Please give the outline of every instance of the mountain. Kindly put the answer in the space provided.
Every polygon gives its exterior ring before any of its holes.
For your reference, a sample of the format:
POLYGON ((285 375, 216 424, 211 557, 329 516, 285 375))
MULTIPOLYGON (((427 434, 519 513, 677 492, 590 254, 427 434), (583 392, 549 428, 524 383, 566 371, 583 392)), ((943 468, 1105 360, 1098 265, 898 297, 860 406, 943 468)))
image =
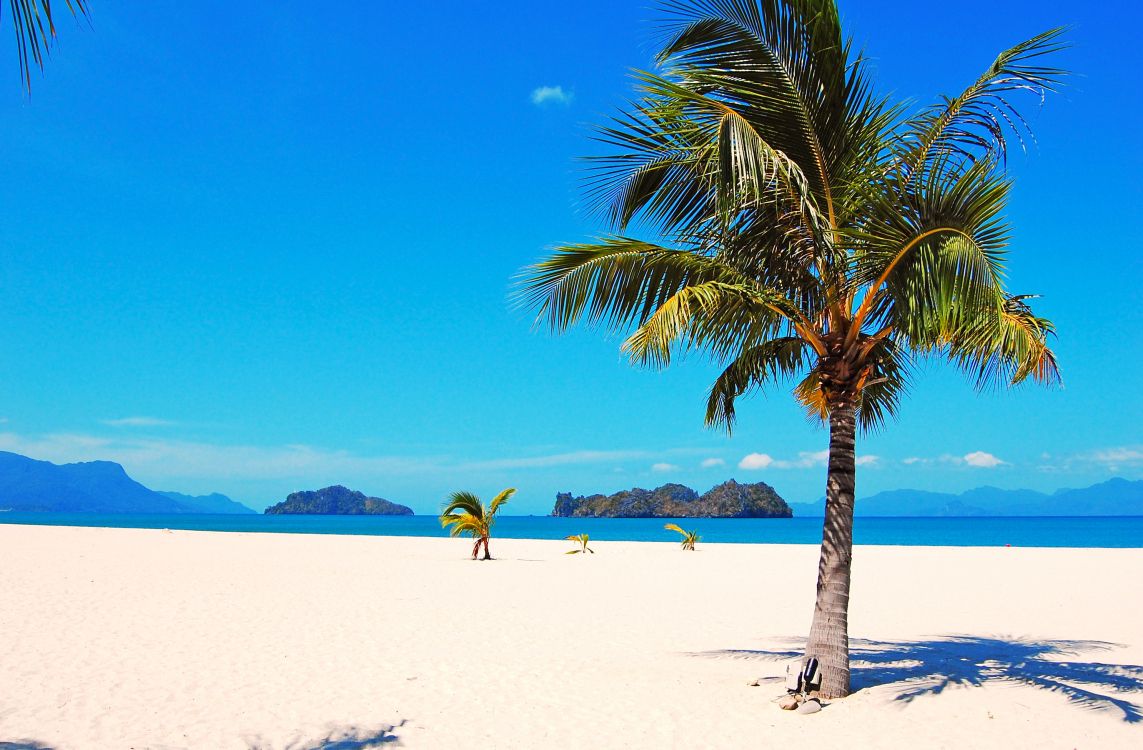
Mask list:
POLYGON ((45 461, 36 460, 14 453, 0 451, 0 509, 24 511, 116 513, 190 513, 203 512, 220 513, 253 512, 221 495, 213 495, 202 498, 152 491, 129 477, 121 465, 106 461, 99 461, 58 465, 45 461))
POLYGON ((314 514, 337 515, 413 515, 413 511, 406 506, 394 503, 384 499, 369 497, 360 492, 350 490, 342 486, 332 486, 314 491, 301 491, 292 493, 282 502, 264 509, 266 514, 314 514))
POLYGON ((175 492, 159 491, 158 494, 174 500, 186 509, 185 512, 213 514, 257 514, 255 510, 219 493, 200 496, 193 496, 175 492))
MULTIPOLYGON (((1077 489, 1062 489, 1050 494, 1025 489, 1009 490, 986 486, 955 494, 910 490, 885 491, 857 501, 854 515, 861 517, 918 516, 1120 516, 1143 515, 1143 480, 1129 481, 1119 477, 1089 487, 1077 489)), ((824 498, 814 503, 792 505, 796 516, 824 516, 824 498)))
POLYGON ((585 497, 574 497, 569 493, 558 493, 552 515, 570 517, 676 518, 689 517, 768 518, 789 518, 792 514, 790 506, 766 483, 740 484, 731 479, 700 496, 691 488, 678 484, 667 484, 650 491, 640 488, 622 491, 609 496, 598 494, 585 497))

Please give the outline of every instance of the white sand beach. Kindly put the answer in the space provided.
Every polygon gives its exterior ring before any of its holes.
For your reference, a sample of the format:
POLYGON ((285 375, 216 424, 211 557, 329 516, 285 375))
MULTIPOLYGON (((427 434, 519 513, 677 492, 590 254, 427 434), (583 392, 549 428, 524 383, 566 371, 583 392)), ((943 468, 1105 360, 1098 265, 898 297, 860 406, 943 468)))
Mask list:
POLYGON ((750 688, 752 678, 781 675, 785 664, 770 654, 797 648, 811 616, 817 549, 810 546, 701 544, 693 554, 671 543, 592 542, 596 555, 564 555, 571 542, 492 539, 493 562, 472 562, 465 540, 0 526, 0 747, 72 750, 143 748, 361 748, 396 745, 414 748, 615 748, 832 746, 854 748, 1143 748, 1143 607, 1139 605, 1143 550, 857 547, 851 613, 857 693, 811 717, 782 712, 771 701, 783 692, 779 681, 750 688))

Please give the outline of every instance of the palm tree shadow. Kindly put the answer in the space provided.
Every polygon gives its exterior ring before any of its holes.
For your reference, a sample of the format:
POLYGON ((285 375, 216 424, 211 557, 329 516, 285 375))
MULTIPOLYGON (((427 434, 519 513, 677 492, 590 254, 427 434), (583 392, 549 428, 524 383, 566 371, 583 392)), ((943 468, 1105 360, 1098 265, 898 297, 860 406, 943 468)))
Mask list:
POLYGON ((56 750, 52 746, 33 740, 24 739, 12 741, 0 741, 0 750, 56 750))
MULTIPOLYGON (((343 726, 327 731, 325 735, 319 739, 288 743, 283 750, 375 750, 386 744, 401 742, 394 730, 405 724, 407 720, 402 720, 399 724, 369 729, 353 726, 343 726)), ((260 738, 246 739, 247 750, 268 750, 273 746, 260 738)))
MULTIPOLYGON (((920 641, 882 641, 850 639, 852 690, 876 688, 897 692, 893 700, 908 703, 921 696, 939 694, 949 687, 978 687, 988 684, 1022 684, 1060 694, 1072 703, 1090 710, 1120 712, 1125 722, 1143 723, 1143 707, 1120 696, 1125 693, 1143 692, 1143 666, 1099 662, 1077 657, 1086 652, 1111 650, 1123 646, 1102 641, 1009 639, 996 637, 948 636, 920 641)), ((804 639, 789 639, 790 648, 773 650, 725 650, 700 653, 705 656, 773 661, 800 658, 803 654, 804 639)))

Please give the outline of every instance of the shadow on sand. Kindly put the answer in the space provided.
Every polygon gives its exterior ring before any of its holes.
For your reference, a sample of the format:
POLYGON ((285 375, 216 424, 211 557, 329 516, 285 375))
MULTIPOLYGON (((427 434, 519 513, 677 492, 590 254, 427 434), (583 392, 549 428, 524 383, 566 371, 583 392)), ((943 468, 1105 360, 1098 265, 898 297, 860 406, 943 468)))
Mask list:
MULTIPOLYGON (((402 720, 399 724, 367 729, 354 726, 344 726, 329 730, 322 738, 291 742, 282 746, 282 750, 375 750, 391 743, 399 743, 399 739, 394 730, 405 724, 407 720, 402 720)), ((257 739, 246 739, 248 750, 270 750, 274 746, 266 741, 257 739)), ((4 750, 1 745, 0 750, 4 750)))
MULTIPOLYGON (((1120 713, 1124 722, 1135 723, 1143 722, 1143 707, 1120 696, 1126 693, 1143 692, 1143 666, 1097 662, 1080 656, 1089 652, 1109 651, 1123 646, 1101 641, 1065 640, 1031 640, 961 636, 949 636, 919 641, 877 641, 851 638, 851 680, 854 691, 876 687, 897 693, 893 699, 907 703, 918 697, 938 694, 950 686, 974 687, 994 683, 1022 684, 1060 694, 1073 703, 1087 709, 1120 713)), ((803 653, 804 639, 788 639, 789 648, 772 650, 726 650, 702 652, 693 655, 715 658, 754 659, 772 661, 800 658, 803 653)))
POLYGON ((0 750, 56 750, 52 746, 33 740, 24 739, 12 741, 0 741, 0 750))

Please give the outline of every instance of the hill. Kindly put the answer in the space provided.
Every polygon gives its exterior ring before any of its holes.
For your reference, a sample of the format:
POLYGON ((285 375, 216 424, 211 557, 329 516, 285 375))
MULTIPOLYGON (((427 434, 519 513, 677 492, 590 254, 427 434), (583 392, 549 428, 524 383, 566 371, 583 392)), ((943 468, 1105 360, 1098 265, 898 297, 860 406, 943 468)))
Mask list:
POLYGON ((381 498, 368 497, 358 491, 353 491, 341 486, 337 485, 314 491, 301 491, 292 493, 282 502, 264 509, 266 514, 313 514, 336 515, 413 515, 413 511, 406 506, 394 503, 381 498))
POLYGON ((161 495, 174 500, 186 508, 188 512, 218 514, 258 514, 255 510, 219 493, 213 493, 201 496, 193 496, 175 492, 165 491, 158 491, 161 495))
POLYGON ((788 518, 792 516, 791 507, 766 483, 740 484, 732 480, 712 488, 701 496, 691 488, 678 484, 667 484, 650 491, 640 488, 622 491, 609 496, 599 494, 588 496, 572 497, 571 493, 558 493, 552 516, 574 517, 674 518, 693 517, 758 518, 788 518))
POLYGON ((153 491, 129 477, 122 466, 114 462, 98 461, 59 465, 0 450, 0 509, 41 512, 142 513, 248 513, 253 511, 221 495, 198 497, 153 491))
MULTIPOLYGON (((1122 478, 1114 478, 1085 488, 1059 490, 1050 494, 1024 489, 1009 490, 986 486, 955 494, 904 489, 881 492, 858 500, 855 506, 855 515, 860 517, 927 516, 1143 516, 1143 480, 1130 481, 1122 478)), ((796 504, 792 506, 797 516, 822 516, 824 512, 824 499, 814 503, 796 504)))

